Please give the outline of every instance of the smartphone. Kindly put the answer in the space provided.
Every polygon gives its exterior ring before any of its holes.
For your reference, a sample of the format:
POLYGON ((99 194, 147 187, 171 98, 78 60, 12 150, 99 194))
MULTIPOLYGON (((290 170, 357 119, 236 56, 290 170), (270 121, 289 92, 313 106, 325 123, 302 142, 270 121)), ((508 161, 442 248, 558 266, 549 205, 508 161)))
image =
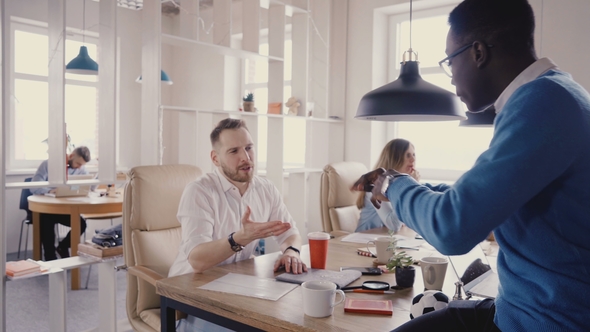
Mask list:
POLYGON ((360 272, 364 275, 380 275, 382 274, 382 270, 380 268, 374 267, 342 267, 341 266, 340 271, 349 270, 355 270, 362 271, 360 272))

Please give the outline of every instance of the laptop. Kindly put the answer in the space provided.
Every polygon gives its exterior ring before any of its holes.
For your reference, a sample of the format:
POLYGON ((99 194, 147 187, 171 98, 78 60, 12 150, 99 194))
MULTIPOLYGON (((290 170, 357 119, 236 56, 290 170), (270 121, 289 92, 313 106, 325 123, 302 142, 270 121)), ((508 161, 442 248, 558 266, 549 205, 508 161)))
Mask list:
POLYGON ((480 297, 489 298, 495 298, 498 292, 499 282, 498 275, 491 268, 483 250, 478 243, 470 252, 462 255, 447 256, 458 279, 462 281, 464 285, 464 291, 468 294, 480 297))
MULTIPOLYGON (((71 185, 56 187, 55 190, 57 190, 53 193, 45 193, 46 196, 55 197, 59 198, 60 197, 76 197, 87 196, 91 189, 91 185, 85 184, 79 185, 75 185, 69 184, 71 185)), ((89 180, 95 178, 95 175, 89 174, 83 175, 68 175, 68 181, 89 180)))

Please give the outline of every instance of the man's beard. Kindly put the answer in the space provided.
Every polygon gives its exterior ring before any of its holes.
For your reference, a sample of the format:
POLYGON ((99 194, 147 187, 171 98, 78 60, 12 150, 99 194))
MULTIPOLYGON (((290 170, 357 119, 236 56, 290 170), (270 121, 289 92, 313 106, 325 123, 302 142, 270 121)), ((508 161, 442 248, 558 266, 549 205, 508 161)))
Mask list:
POLYGON ((244 183, 248 182, 252 179, 253 175, 254 165, 253 163, 240 165, 236 170, 233 170, 226 166, 225 164, 221 163, 221 167, 224 174, 227 177, 231 180, 237 182, 244 183), (244 175, 240 174, 240 173, 239 169, 245 166, 250 166, 252 171, 244 175))

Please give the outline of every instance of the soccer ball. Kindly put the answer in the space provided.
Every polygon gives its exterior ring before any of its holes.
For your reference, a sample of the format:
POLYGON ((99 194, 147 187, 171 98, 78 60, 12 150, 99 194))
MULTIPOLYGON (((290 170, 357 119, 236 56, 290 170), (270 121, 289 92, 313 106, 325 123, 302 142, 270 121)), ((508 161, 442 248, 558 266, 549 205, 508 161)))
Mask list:
POLYGON ((413 319, 427 313, 437 310, 445 308, 448 304, 449 300, 447 296, 443 293, 439 291, 435 290, 428 290, 423 293, 419 294, 413 298, 412 304, 410 310, 410 318, 413 319))

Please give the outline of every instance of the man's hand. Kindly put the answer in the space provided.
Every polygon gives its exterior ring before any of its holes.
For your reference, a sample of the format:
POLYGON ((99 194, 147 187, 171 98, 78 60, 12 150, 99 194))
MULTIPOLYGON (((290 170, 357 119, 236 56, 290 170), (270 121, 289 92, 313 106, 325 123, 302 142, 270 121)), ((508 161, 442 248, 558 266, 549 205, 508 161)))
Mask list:
POLYGON ((307 271, 307 267, 301 260, 299 254, 291 250, 287 250, 284 254, 280 256, 278 260, 275 263, 274 268, 274 272, 277 272, 280 268, 284 267, 287 273, 300 274, 307 271))
POLYGON ((257 239, 265 238, 271 236, 277 236, 282 234, 291 228, 291 224, 280 221, 260 222, 255 222, 250 219, 251 210, 248 205, 247 208, 242 218, 242 228, 234 234, 234 240, 239 244, 244 246, 257 239))
POLYGON ((351 190, 358 191, 368 191, 372 192, 371 202, 376 208, 380 208, 380 201, 389 201, 386 194, 391 178, 401 174, 395 170, 386 170, 382 168, 379 168, 375 170, 365 174, 352 186, 351 190))

